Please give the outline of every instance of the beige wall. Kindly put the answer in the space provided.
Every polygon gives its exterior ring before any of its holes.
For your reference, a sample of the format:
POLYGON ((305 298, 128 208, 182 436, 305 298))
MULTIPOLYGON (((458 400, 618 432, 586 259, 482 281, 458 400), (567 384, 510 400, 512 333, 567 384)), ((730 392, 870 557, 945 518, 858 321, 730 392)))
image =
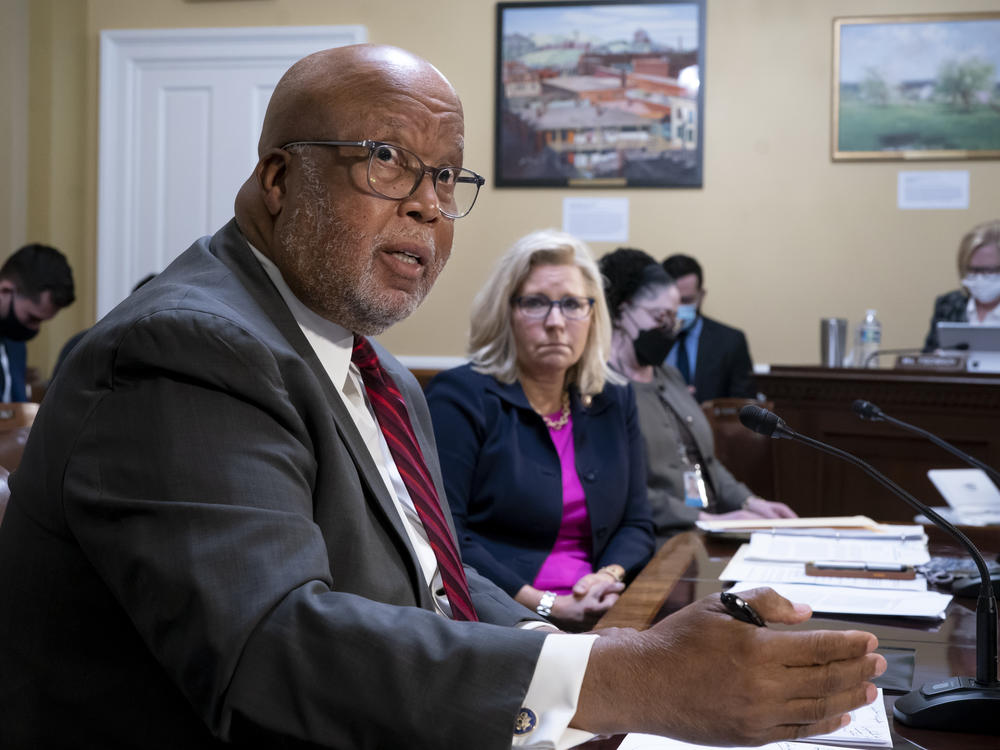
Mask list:
MULTIPOLYGON (((955 287, 954 254, 960 235, 973 224, 1000 214, 1000 161, 934 162, 902 168, 970 170, 972 201, 968 211, 903 212, 896 209, 896 175, 902 166, 891 163, 832 163, 829 158, 832 19, 838 16, 1000 10, 998 0, 708 0, 704 189, 596 191, 588 195, 627 196, 631 201, 630 243, 660 257, 679 250, 699 256, 707 270, 708 313, 746 329, 757 362, 806 363, 818 361, 818 317, 837 315, 856 321, 868 306, 877 307, 884 326, 884 345, 898 347, 921 344, 934 295, 955 287)), ((47 373, 64 338, 94 321, 95 287, 98 36, 100 29, 258 25, 365 24, 371 41, 400 45, 431 59, 454 83, 466 104, 467 165, 492 178, 495 3, 491 0, 431 0, 405 4, 393 0, 32 0, 30 7, 30 133, 27 223, 29 239, 54 243, 70 254, 78 281, 80 302, 53 322, 32 346, 31 359, 47 373)), ((469 302, 503 248, 526 231, 561 223, 561 200, 580 191, 485 188, 474 213, 459 223, 451 262, 421 311, 382 337, 399 354, 460 355, 464 349, 469 302)), ((597 244, 597 254, 614 248, 597 244)))

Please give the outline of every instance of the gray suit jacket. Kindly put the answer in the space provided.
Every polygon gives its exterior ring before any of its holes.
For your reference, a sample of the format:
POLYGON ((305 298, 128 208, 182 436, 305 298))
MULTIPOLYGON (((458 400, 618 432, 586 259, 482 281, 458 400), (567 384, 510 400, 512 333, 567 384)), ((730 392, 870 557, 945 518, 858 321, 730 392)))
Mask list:
POLYGON ((737 509, 753 492, 740 482, 715 458, 712 430, 699 405, 690 394, 679 372, 671 366, 654 368, 654 380, 649 383, 633 382, 640 425, 646 450, 648 496, 659 542, 681 529, 693 526, 701 509, 684 505, 683 475, 686 468, 680 457, 677 418, 684 420, 705 460, 703 468, 716 493, 717 507, 709 510, 721 512, 737 509))
MULTIPOLYGON (((0 534, 0 747, 67 746, 169 748, 213 747, 222 740, 275 747, 305 743, 333 747, 509 747, 513 721, 534 670, 543 634, 506 627, 533 615, 467 568, 474 603, 485 624, 454 622, 435 613, 402 525, 362 439, 317 358, 233 221, 213 237, 204 238, 96 325, 76 348, 48 392, 34 424, 0 534)), ((412 421, 440 495, 444 495, 427 407, 414 377, 381 348, 378 354, 407 399, 412 421)))

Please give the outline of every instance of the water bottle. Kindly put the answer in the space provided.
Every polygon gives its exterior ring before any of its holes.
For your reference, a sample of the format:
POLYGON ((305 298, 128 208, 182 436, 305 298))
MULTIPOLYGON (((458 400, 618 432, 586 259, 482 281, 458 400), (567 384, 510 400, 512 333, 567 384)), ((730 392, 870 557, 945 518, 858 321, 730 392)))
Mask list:
POLYGON ((881 348, 881 324, 877 317, 877 312, 873 309, 868 309, 864 319, 857 327, 856 334, 855 352, 853 360, 854 367, 878 367, 878 358, 872 355, 881 348))

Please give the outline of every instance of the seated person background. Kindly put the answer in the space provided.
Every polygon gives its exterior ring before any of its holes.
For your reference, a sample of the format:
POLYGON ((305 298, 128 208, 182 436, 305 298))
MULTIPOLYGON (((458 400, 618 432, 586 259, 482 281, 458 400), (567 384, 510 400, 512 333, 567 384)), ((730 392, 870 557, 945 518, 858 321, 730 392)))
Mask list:
POLYGON ((949 292, 936 298, 929 331, 925 340, 924 351, 932 351, 938 348, 937 323, 942 321, 953 322, 968 322, 974 325, 1000 325, 1000 220, 994 220, 974 226, 962 239, 958 247, 957 260, 959 276, 963 288, 949 292))
POLYGON ((754 398, 757 392, 752 377, 753 367, 746 338, 742 331, 701 315, 701 306, 707 293, 703 285, 703 271, 697 260, 688 255, 674 254, 663 261, 663 269, 675 280, 680 296, 678 315, 680 326, 676 342, 668 354, 666 363, 678 370, 699 403, 718 398, 754 398))
POLYGON ((39 244, 31 244, 23 247, 11 255, 0 269, 0 344, 3 381, 0 397, 1 402, 22 402, 28 400, 26 384, 27 357, 26 342, 37 335, 42 323, 52 318, 63 308, 71 304, 76 299, 71 269, 64 255, 55 248, 39 244))
POLYGON ((673 280, 653 258, 641 250, 621 248, 601 258, 598 265, 605 279, 605 290, 613 327, 610 365, 633 382, 646 455, 648 496, 659 542, 700 519, 723 518, 768 518, 795 517, 795 513, 785 504, 762 499, 735 478, 715 457, 711 427, 676 369, 661 364, 674 338, 680 294, 673 280))
POLYGON ((590 625, 616 601, 623 580, 637 573, 652 555, 653 535, 645 488, 645 470, 633 392, 608 372, 605 362, 611 330, 597 269, 582 241, 561 232, 541 231, 523 237, 506 253, 472 305, 470 345, 471 364, 441 373, 430 382, 427 394, 438 445, 444 482, 464 560, 523 604, 542 613, 564 628, 579 629, 590 625))

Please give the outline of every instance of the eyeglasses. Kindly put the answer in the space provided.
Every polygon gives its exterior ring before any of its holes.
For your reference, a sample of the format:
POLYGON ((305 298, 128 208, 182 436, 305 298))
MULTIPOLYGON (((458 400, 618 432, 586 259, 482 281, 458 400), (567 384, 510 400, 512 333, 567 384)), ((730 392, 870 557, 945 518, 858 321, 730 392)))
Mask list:
POLYGON ((987 267, 979 266, 980 267, 970 266, 967 270, 967 276, 984 276, 1000 274, 1000 266, 987 267))
POLYGON ((287 149, 294 146, 358 147, 368 149, 367 178, 368 186, 375 195, 392 200, 404 200, 416 192, 425 174, 429 172, 437 196, 440 213, 447 218, 456 219, 466 216, 471 210, 477 198, 480 187, 485 184, 485 179, 471 170, 455 166, 434 167, 426 165, 414 152, 393 144, 365 139, 360 141, 296 141, 285 144, 282 148, 287 149))
POLYGON ((578 296, 566 296, 557 300, 551 300, 543 295, 527 295, 512 298, 511 303, 526 317, 532 319, 546 319, 554 306, 558 306, 563 316, 568 320, 583 320, 589 317, 595 302, 594 298, 578 296))

